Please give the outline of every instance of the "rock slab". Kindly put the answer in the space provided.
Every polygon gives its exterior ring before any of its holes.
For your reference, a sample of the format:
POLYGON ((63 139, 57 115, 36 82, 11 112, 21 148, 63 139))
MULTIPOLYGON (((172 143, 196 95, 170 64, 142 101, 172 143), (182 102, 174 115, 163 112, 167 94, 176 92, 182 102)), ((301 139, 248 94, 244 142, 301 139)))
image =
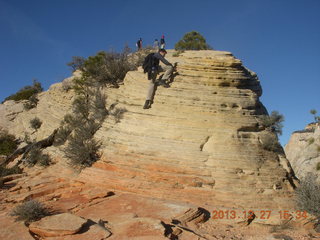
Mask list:
POLYGON ((30 224, 29 229, 32 232, 42 237, 56 237, 70 235, 74 234, 80 231, 80 230, 87 221, 87 220, 69 213, 61 213, 63 214, 59 214, 51 216, 46 217, 42 219, 41 220, 30 224))

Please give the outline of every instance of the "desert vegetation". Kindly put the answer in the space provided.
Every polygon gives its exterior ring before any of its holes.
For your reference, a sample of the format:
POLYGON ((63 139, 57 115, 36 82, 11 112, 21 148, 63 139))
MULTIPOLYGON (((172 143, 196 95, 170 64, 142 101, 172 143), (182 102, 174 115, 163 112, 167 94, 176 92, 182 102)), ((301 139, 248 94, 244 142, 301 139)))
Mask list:
POLYGON ((24 108, 27 110, 36 107, 38 101, 37 96, 37 94, 43 91, 43 89, 41 85, 41 83, 36 80, 33 80, 33 85, 29 85, 22 88, 17 92, 16 93, 11 95, 4 99, 4 100, 2 103, 8 100, 20 101, 23 100, 28 100, 28 102, 24 103, 24 108))
POLYGON ((26 155, 25 162, 29 167, 31 167, 35 165, 37 165, 45 167, 50 165, 51 163, 51 159, 49 155, 48 154, 44 154, 40 148, 38 147, 31 149, 29 153, 26 155))
POLYGON ((17 206, 12 210, 11 215, 11 216, 15 216, 17 221, 24 221, 27 225, 31 222, 39 220, 44 217, 48 215, 49 215, 49 211, 43 204, 36 200, 29 200, 17 206))
POLYGON ((9 155, 17 149, 17 141, 14 136, 10 134, 6 131, 4 130, 0 130, 0 155, 9 155))
POLYGON ((283 124, 282 124, 284 120, 284 116, 277 111, 272 111, 270 115, 264 115, 260 117, 260 124, 266 129, 277 134, 281 135, 282 133, 283 124))
POLYGON ((299 210, 306 211, 310 214, 314 215, 317 219, 319 222, 320 218, 320 185, 318 181, 317 180, 317 175, 313 173, 309 173, 305 178, 301 180, 300 186, 296 189, 296 200, 297 206, 299 210))
POLYGON ((86 60, 85 58, 76 56, 71 59, 73 60, 66 65, 70 66, 74 71, 79 69, 82 73, 81 81, 85 81, 87 86, 105 86, 107 85, 115 87, 121 82, 122 82, 125 76, 128 71, 136 69, 139 63, 137 61, 133 61, 132 56, 134 56, 129 48, 125 47, 122 52, 108 51, 102 51, 98 52, 95 56, 89 56, 86 60))
POLYGON ((185 34, 182 39, 175 44, 175 50, 181 51, 186 50, 208 50, 212 49, 206 42, 206 40, 200 33, 196 31, 192 31, 185 34))
POLYGON ((284 116, 277 111, 272 111, 270 115, 264 115, 260 116, 258 120, 261 127, 271 133, 273 133, 262 138, 262 145, 263 149, 270 151, 277 152, 282 152, 282 148, 278 140, 278 135, 281 135, 283 126, 282 122, 284 121, 284 116))
POLYGON ((314 118, 314 122, 319 123, 320 121, 320 116, 317 115, 317 111, 315 109, 311 109, 313 110, 310 110, 310 112, 313 116, 314 118))
POLYGON ((35 129, 33 130, 38 130, 41 126, 42 125, 42 121, 37 117, 34 118, 30 120, 30 124, 31 128, 35 129))
POLYGON ((112 104, 107 110, 106 101, 106 97, 102 93, 101 88, 108 87, 117 87, 123 80, 127 72, 136 68, 144 53, 131 54, 129 48, 125 48, 121 53, 100 51, 96 56, 89 57, 86 59, 79 57, 74 57, 71 63, 67 63, 75 70, 80 70, 82 77, 74 79, 73 87, 76 93, 76 97, 72 104, 73 108, 72 113, 65 116, 55 138, 55 144, 60 145, 67 144, 63 149, 66 156, 72 165, 81 168, 90 166, 100 158, 99 150, 102 145, 93 137, 99 129, 107 116, 112 115, 117 124, 127 110, 122 108, 115 108, 116 104, 112 104))

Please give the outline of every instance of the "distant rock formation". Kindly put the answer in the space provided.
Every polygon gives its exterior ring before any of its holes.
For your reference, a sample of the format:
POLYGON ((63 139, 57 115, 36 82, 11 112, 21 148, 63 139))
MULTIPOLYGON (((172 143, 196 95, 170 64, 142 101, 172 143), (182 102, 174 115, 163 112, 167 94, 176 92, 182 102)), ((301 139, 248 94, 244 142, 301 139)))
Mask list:
POLYGON ((291 137, 288 143, 285 147, 285 151, 286 155, 292 166, 298 178, 301 179, 305 177, 309 172, 319 175, 320 167, 320 125, 314 123, 309 125, 303 130, 294 132, 291 137))
MULTIPOLYGON (((106 120, 95 136, 102 144, 102 159, 92 166, 82 171, 77 180, 84 183, 97 185, 111 190, 135 193, 158 198, 188 202, 204 206, 221 206, 230 208, 249 209, 255 208, 275 209, 292 206, 291 198, 293 185, 292 171, 284 156, 278 153, 265 150, 263 144, 266 138, 275 134, 265 130, 258 117, 268 113, 259 99, 262 93, 261 86, 256 74, 244 67, 230 52, 209 51, 187 51, 174 58, 171 50, 168 54, 169 61, 178 63, 177 70, 179 74, 172 81, 170 88, 157 87, 152 108, 147 110, 142 109, 149 83, 142 70, 128 72, 123 84, 118 88, 105 89, 109 105, 116 102, 117 106, 127 110, 119 121, 111 117, 106 120)), ((71 90, 65 92, 63 83, 58 83, 51 86, 49 90, 40 94, 38 106, 28 111, 23 110, 21 103, 6 102, 0 106, 0 127, 6 128, 11 133, 21 138, 27 133, 37 140, 47 137, 58 127, 64 115, 71 111, 71 103, 75 93, 71 90), (36 116, 44 123, 36 133, 30 127, 29 121, 36 116)), ((47 150, 52 154, 56 153, 55 146, 47 150)))

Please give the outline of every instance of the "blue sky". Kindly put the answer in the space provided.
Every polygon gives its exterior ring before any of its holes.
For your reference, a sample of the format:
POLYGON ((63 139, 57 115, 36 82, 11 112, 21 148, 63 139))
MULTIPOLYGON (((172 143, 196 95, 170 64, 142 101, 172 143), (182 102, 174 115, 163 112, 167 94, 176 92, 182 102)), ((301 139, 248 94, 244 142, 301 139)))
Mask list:
POLYGON ((101 50, 121 50, 126 43, 133 49, 138 38, 142 36, 144 43, 152 44, 153 40, 164 34, 166 38, 167 48, 173 48, 175 43, 187 32, 194 30, 199 31, 214 49, 232 52, 236 57, 243 61, 244 65, 258 74, 263 90, 261 100, 270 112, 275 109, 285 116, 283 134, 280 138, 281 143, 285 145, 293 131, 302 129, 313 120, 310 109, 316 109, 320 114, 320 26, 320 0, 200 0, 196 1, 182 0, 171 1, 167 0, 158 1, 98 0, 0 0, 0 79, 1 83, 0 100, 15 92, 25 85, 30 85, 35 78, 42 83, 45 89, 69 76, 72 71, 65 65, 74 56, 90 56, 101 50))

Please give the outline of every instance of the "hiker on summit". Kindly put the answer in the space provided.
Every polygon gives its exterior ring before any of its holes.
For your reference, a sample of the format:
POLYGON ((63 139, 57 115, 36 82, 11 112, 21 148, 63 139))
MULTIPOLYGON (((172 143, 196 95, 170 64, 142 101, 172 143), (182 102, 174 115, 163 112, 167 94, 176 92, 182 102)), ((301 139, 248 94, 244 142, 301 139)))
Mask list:
POLYGON ((142 38, 140 38, 137 42, 136 44, 137 48, 138 51, 142 49, 142 38))
POLYGON ((165 39, 163 38, 165 38, 163 34, 160 40, 160 48, 163 49, 165 48, 165 39))
POLYGON ((143 68, 145 73, 148 73, 148 80, 150 80, 149 86, 145 103, 143 107, 143 109, 148 109, 150 108, 152 104, 152 100, 154 93, 155 89, 155 85, 161 85, 165 87, 169 87, 169 84, 165 82, 171 77, 174 69, 174 65, 169 62, 165 59, 165 56, 167 52, 165 49, 161 49, 156 53, 151 53, 146 57, 144 62, 143 64, 143 68), (164 71, 165 72, 162 77, 161 79, 156 79, 159 72, 163 72, 164 71), (164 68, 159 65, 160 61, 165 64, 164 68))

